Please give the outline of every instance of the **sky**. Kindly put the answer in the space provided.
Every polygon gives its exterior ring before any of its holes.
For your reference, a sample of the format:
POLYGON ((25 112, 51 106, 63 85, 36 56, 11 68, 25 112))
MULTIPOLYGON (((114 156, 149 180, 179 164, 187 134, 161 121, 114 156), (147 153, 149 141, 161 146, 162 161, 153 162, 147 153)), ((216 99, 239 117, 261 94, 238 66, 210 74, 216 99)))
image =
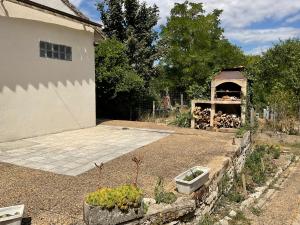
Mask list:
MULTIPOLYGON (((300 38, 300 0, 193 0, 193 2, 202 2, 206 11, 209 12, 215 9, 222 9, 223 11, 221 18, 221 22, 222 26, 225 30, 225 37, 244 50, 246 54, 260 54, 272 46, 272 45, 280 40, 285 40, 289 38, 300 38)), ((100 15, 96 8, 96 0, 69 0, 75 5, 86 15, 93 21, 100 22, 100 15)), ((181 3, 186 0, 144 0, 150 5, 156 4, 160 10, 160 16, 159 25, 165 24, 169 15, 170 11, 176 2, 181 3)))

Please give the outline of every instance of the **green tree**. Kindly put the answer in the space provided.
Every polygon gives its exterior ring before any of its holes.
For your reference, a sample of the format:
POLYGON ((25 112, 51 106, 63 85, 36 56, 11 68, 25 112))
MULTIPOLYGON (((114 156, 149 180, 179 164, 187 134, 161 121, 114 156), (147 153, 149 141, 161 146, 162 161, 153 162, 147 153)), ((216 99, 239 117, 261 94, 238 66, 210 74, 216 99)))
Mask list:
POLYGON ((101 14, 101 18, 104 25, 104 32, 110 37, 115 37, 120 41, 126 44, 127 48, 127 54, 129 59, 129 63, 146 82, 147 84, 151 77, 158 75, 153 63, 159 58, 158 51, 155 43, 158 38, 158 35, 154 28, 157 24, 159 11, 156 5, 152 6, 148 6, 144 3, 141 4, 138 0, 104 0, 103 2, 98 4, 98 8, 101 14))
POLYGON ((292 98, 290 98, 290 104, 294 104, 299 105, 300 101, 300 39, 289 39, 291 40, 281 41, 275 45, 263 54, 259 62, 255 63, 251 71, 251 74, 254 81, 254 90, 255 96, 254 98, 256 105, 263 106, 267 106, 270 102, 270 98, 274 96, 274 92, 287 92, 286 96, 295 96, 292 98))
POLYGON ((123 1, 119 0, 103 0, 103 2, 99 3, 98 6, 98 10, 100 11, 101 15, 101 19, 104 25, 103 30, 109 37, 114 37, 121 41, 124 41, 126 37, 126 30, 124 26, 125 21, 124 20, 124 14, 122 9, 123 5, 123 1))
POLYGON ((291 133, 295 133, 295 120, 299 119, 300 101, 300 39, 289 39, 291 40, 281 41, 268 50, 258 59, 254 60, 248 70, 249 76, 253 82, 253 97, 255 106, 259 110, 269 105, 276 113, 276 118, 273 124, 273 128, 284 132, 291 133))
POLYGON ((166 76, 170 79, 174 87, 178 90, 193 92, 193 90, 198 90, 197 96, 203 96, 208 95, 210 79, 213 74, 223 68, 243 65, 245 58, 243 53, 239 48, 233 45, 223 37, 223 30, 220 25, 220 20, 221 10, 215 10, 206 14, 201 3, 191 3, 187 1, 181 4, 177 3, 171 11, 171 16, 169 17, 166 25, 162 27, 162 35, 160 43, 163 49, 164 55, 161 62, 165 69, 166 76))
POLYGON ((143 88, 144 83, 142 79, 136 72, 129 64, 128 58, 126 54, 126 46, 122 43, 114 39, 108 39, 100 43, 96 48, 96 79, 97 95, 98 99, 101 104, 107 104, 111 100, 116 98, 122 95, 127 95, 133 92, 138 91, 143 88))

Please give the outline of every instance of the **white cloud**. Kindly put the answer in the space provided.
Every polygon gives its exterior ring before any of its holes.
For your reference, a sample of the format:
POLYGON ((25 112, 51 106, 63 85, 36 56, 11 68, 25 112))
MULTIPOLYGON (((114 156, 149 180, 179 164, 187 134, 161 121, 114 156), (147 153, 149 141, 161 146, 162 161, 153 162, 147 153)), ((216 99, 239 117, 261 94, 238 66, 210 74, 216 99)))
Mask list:
POLYGON ((293 23, 299 21, 300 21, 300 12, 299 14, 292 16, 286 19, 285 22, 287 24, 293 23))
MULTIPOLYGON (((262 23, 267 20, 276 21, 286 26, 300 20, 300 0, 189 0, 198 3, 202 2, 206 11, 209 12, 215 9, 222 9, 223 11, 221 17, 222 25, 225 29, 225 35, 228 39, 236 41, 243 46, 251 44, 251 46, 259 46, 251 50, 248 54, 256 54, 264 50, 274 42, 278 41, 279 39, 283 40, 294 37, 300 37, 300 29, 291 27, 282 27, 271 29, 250 29, 249 26, 255 23, 262 23)), ((164 24, 170 13, 170 11, 174 6, 175 2, 182 3, 186 0, 139 0, 147 2, 150 5, 156 4, 159 8, 160 12, 160 18, 159 25, 164 24)), ((69 0, 78 7, 82 4, 90 4, 95 2, 95 0, 69 0)), ((89 14, 97 21, 97 16, 89 14)))
POLYGON ((85 0, 71 0, 69 1, 77 7, 81 6, 79 5, 85 0))
POLYGON ((270 45, 262 45, 264 46, 259 46, 254 48, 249 51, 246 51, 246 54, 251 55, 263 55, 261 54, 265 52, 272 46, 270 45))
MULTIPOLYGON (((244 28, 255 22, 260 22, 266 19, 280 20, 292 14, 295 14, 300 11, 300 0, 234 0, 194 0, 194 2, 203 2, 204 6, 207 11, 210 11, 214 9, 223 9, 222 19, 223 25, 227 28, 244 28)), ((147 3, 151 4, 155 4, 159 6, 160 10, 160 16, 161 18, 160 23, 164 23, 171 10, 176 2, 182 3, 185 0, 146 0, 147 3)))
POLYGON ((287 27, 279 27, 281 28, 267 29, 239 29, 226 32, 225 31, 225 36, 230 39, 238 41, 246 44, 253 43, 259 43, 274 42, 280 40, 285 40, 291 38, 300 37, 300 30, 299 28, 287 27))

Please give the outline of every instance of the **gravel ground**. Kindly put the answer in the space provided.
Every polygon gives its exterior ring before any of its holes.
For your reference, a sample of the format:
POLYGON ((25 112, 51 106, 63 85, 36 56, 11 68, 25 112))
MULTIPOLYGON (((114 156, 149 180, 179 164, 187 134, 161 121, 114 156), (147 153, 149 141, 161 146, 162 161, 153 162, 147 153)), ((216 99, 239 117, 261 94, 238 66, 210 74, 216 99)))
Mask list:
MULTIPOLYGON (((282 189, 276 191, 271 200, 268 201, 261 211, 261 215, 256 216, 250 213, 246 216, 251 220, 251 225, 270 225, 268 224, 277 225, 300 225, 300 164, 299 161, 296 165, 289 168, 284 172, 283 176, 288 177, 284 184, 282 189)), ((300 155, 300 149, 293 149, 285 147, 286 145, 296 143, 300 143, 300 136, 288 135, 275 135, 271 133, 269 134, 258 134, 256 138, 256 142, 258 143, 279 144, 285 151, 295 153, 293 154, 300 155)))
POLYGON ((290 173, 289 177, 285 182, 283 188, 280 190, 275 192, 274 196, 272 198, 263 208, 260 215, 256 216, 252 214, 249 214, 248 217, 251 221, 251 225, 266 225, 270 224, 275 225, 299 225, 300 220, 298 221, 300 214, 300 164, 297 163, 296 167, 292 167, 287 170, 284 174, 290 173))
POLYGON ((165 179, 166 186, 170 189, 174 188, 173 178, 180 173, 189 168, 196 165, 206 165, 220 157, 227 155, 232 151, 232 140, 233 134, 210 132, 172 127, 150 123, 123 121, 108 121, 101 123, 105 125, 114 125, 126 127, 151 128, 173 130, 175 133, 167 137, 128 154, 124 155, 105 164, 101 178, 100 178, 97 170, 93 169, 81 175, 75 177, 60 175, 22 167, 4 163, 0 163, 0 206, 6 206, 14 204, 26 204, 26 216, 32 217, 32 224, 42 225, 45 224, 82 224, 82 204, 85 194, 95 190, 100 186, 115 186, 126 183, 132 182, 135 171, 131 158, 135 155, 139 156, 143 158, 143 162, 139 179, 139 184, 145 192, 145 196, 152 196, 157 177, 160 176, 165 179))

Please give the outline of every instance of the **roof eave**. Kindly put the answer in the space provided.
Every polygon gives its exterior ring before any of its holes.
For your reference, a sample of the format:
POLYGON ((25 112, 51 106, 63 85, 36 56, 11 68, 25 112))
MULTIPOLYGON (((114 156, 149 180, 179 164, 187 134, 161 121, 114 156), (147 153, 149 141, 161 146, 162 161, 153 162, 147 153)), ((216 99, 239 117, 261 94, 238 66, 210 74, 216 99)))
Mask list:
POLYGON ((28 5, 44 10, 60 15, 77 21, 85 24, 93 26, 98 28, 98 29, 102 27, 102 25, 98 23, 91 21, 82 14, 82 16, 83 17, 74 15, 55 9, 41 4, 28 0, 15 0, 18 2, 28 5))

